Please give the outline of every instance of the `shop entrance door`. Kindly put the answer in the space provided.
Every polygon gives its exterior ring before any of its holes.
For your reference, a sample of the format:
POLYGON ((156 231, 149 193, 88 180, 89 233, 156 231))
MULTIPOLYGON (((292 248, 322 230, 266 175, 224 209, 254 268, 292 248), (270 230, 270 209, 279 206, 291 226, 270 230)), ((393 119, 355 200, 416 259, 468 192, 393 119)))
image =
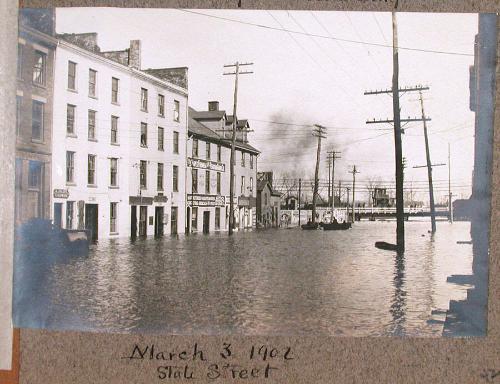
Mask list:
POLYGON ((85 229, 90 231, 90 238, 92 242, 96 242, 98 239, 98 204, 85 204, 85 229))
POLYGON ((210 223, 210 212, 208 211, 204 211, 203 214, 203 233, 207 234, 209 233, 210 223))
POLYGON ((62 203, 54 203, 54 225, 59 228, 63 227, 62 226, 62 203))
POLYGON ((164 235, 164 225, 163 221, 164 213, 164 208, 162 207, 155 207, 155 236, 159 237, 164 235))

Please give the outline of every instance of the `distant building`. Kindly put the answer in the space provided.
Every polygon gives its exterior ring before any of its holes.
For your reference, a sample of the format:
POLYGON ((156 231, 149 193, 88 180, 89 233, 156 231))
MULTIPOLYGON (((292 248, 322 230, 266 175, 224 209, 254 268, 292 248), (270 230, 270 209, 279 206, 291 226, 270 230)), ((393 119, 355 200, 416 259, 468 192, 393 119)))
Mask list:
MULTIPOLYGON (((232 126, 228 122, 228 118, 225 111, 219 109, 219 103, 211 100, 208 104, 208 111, 197 111, 192 108, 189 109, 189 138, 187 148, 187 171, 186 184, 187 192, 186 201, 187 205, 186 212, 188 219, 186 226, 186 232, 198 232, 225 231, 229 229, 230 194, 230 165, 232 126)), ((256 203, 257 159, 260 152, 249 144, 247 138, 248 120, 242 120, 237 122, 237 132, 235 146, 234 204, 235 228, 242 229, 256 227, 256 203)))
POLYGON ((54 202, 53 207, 54 223, 65 228, 91 229, 94 240, 100 238, 173 234, 185 232, 185 184, 187 121, 187 69, 155 69, 141 70, 141 46, 138 40, 131 41, 129 48, 120 51, 102 52, 98 46, 96 33, 58 35, 59 44, 57 49, 54 94, 54 137, 57 142, 53 149, 53 167, 52 178, 54 202))
POLYGON ((53 9, 21 9, 19 16, 19 26, 17 76, 16 111, 17 119, 16 125, 15 178, 15 224, 19 225, 33 218, 50 219, 51 189, 51 178, 53 109, 54 53, 57 43, 54 37, 55 29, 55 17, 53 9))
POLYGON ((257 187, 257 221, 260 226, 267 227, 277 227, 280 225, 281 199, 281 193, 274 190, 272 182, 273 178, 273 172, 260 172, 256 175, 258 180, 257 187))
POLYGON ((374 188, 373 192, 372 193, 372 197, 373 207, 390 207, 394 205, 394 199, 390 197, 390 196, 387 191, 387 188, 374 188))

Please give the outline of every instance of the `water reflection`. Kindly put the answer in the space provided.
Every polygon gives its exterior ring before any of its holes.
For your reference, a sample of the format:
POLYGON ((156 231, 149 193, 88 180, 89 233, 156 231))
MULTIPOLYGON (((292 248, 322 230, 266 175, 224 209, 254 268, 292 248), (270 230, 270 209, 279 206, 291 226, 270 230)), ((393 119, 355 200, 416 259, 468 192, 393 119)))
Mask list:
POLYGON ((303 334, 361 336, 398 335, 440 336, 443 329, 442 323, 430 322, 432 310, 446 310, 451 299, 464 299, 467 287, 445 283, 448 275, 469 273, 472 265, 472 247, 457 246, 456 240, 464 238, 470 229, 468 223, 438 223, 438 232, 433 239, 427 234, 428 223, 407 222, 407 249, 404 255, 376 249, 373 244, 393 233, 395 224, 391 222, 360 222, 350 231, 303 231, 299 229, 241 232, 228 239, 227 234, 180 236, 176 238, 138 239, 133 243, 125 239, 102 242, 93 246, 87 258, 66 257, 66 261, 47 264, 44 269, 26 269, 26 263, 16 263, 15 326, 61 329, 87 329, 100 331, 193 334, 297 335, 303 334), (41 275, 26 284, 33 272, 41 275), (30 285, 30 290, 18 289, 30 285))

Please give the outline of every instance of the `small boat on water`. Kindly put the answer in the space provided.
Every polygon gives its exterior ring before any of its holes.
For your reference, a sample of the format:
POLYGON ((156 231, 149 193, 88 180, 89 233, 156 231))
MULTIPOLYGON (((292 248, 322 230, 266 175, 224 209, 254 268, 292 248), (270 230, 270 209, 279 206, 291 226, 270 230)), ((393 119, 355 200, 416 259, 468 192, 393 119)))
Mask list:
POLYGON ((395 244, 389 243, 382 241, 378 241, 375 243, 375 247, 379 249, 394 251, 396 251, 398 250, 398 246, 395 244))
POLYGON ((303 230, 315 230, 319 228, 319 224, 316 222, 309 222, 305 224, 300 225, 303 230))
POLYGON ((349 222, 344 222, 340 223, 336 222, 333 222, 329 223, 320 223, 319 225, 321 226, 323 230, 346 230, 351 228, 351 223, 349 222))

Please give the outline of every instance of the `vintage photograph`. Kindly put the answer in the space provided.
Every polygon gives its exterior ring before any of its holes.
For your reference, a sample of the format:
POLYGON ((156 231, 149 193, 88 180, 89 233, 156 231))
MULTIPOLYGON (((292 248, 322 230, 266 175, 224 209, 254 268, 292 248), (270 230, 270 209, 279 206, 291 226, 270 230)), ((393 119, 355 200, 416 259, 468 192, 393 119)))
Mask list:
POLYGON ((14 327, 101 332, 192 335, 466 337, 487 335, 488 271, 497 35, 496 14, 479 14, 258 10, 58 8, 20 10, 17 71, 15 177, 15 221, 13 319, 14 327))

